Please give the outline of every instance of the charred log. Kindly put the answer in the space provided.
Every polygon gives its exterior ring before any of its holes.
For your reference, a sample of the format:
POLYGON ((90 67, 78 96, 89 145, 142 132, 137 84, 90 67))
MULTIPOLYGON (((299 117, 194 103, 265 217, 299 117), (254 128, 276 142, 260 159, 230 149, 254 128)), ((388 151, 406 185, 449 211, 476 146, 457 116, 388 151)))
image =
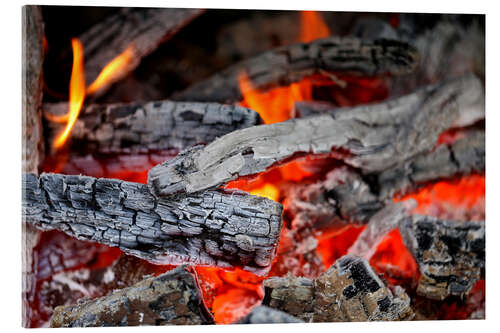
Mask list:
MULTIPOLYGON (((123 104, 91 105, 85 107, 75 124, 70 137, 73 145, 81 147, 91 152, 112 153, 141 153, 152 151, 175 149, 181 150, 197 144, 203 144, 211 142, 218 137, 236 130, 259 124, 260 118, 257 113, 247 108, 211 103, 200 103, 161 101, 142 104, 138 103, 123 104)), ((44 104, 44 112, 48 117, 62 115, 68 111, 68 103, 44 104)), ((50 142, 64 129, 64 124, 48 121, 47 125, 48 129, 47 137, 50 142)))
POLYGON ((282 85, 287 85, 299 81, 305 77, 325 71, 330 72, 369 76, 387 74, 399 75, 412 72, 418 63, 418 54, 412 46, 397 41, 380 39, 371 41, 352 38, 345 38, 331 37, 307 43, 300 43, 289 46, 284 46, 264 53, 248 60, 243 61, 179 93, 173 95, 174 100, 196 101, 237 102, 242 100, 242 95, 238 83, 239 76, 245 71, 256 88, 263 90, 282 85))
POLYGON ((26 195, 23 205, 23 217, 28 222, 43 230, 57 229, 79 239, 93 241, 112 246, 118 247, 127 253, 160 264, 179 264, 186 263, 224 267, 236 266, 260 274, 265 274, 269 269, 276 250, 281 228, 281 205, 268 199, 249 195, 243 192, 226 192, 208 191, 195 195, 169 199, 157 199, 149 191, 146 185, 110 179, 54 174, 42 174, 39 178, 32 174, 24 174, 23 189, 26 195))
POLYGON ((327 271, 314 280, 293 277, 271 278, 265 281, 266 295, 270 306, 297 316, 290 311, 287 300, 291 300, 297 306, 296 313, 302 311, 301 318, 313 322, 358 321, 391 320, 412 320, 413 312, 410 306, 410 300, 402 288, 396 286, 395 295, 388 289, 369 265, 367 261, 357 257, 347 255, 337 260, 335 264, 327 271), (299 285, 302 289, 297 288, 299 285))
POLYGON ((242 324, 260 324, 283 323, 303 323, 303 321, 288 314, 284 312, 265 306, 259 306, 254 308, 251 313, 237 323, 242 324))
POLYGON ((452 127, 470 124, 484 117, 484 97, 481 82, 473 76, 465 76, 455 80, 427 87, 410 95, 395 100, 377 104, 352 108, 342 108, 331 114, 292 120, 280 123, 256 126, 232 132, 205 146, 197 146, 180 153, 177 157, 151 169, 148 174, 148 183, 152 191, 159 196, 166 196, 181 192, 191 193, 217 187, 238 177, 251 175, 261 172, 302 152, 320 154, 330 153, 332 150, 344 152, 340 156, 347 164, 357 168, 366 174, 379 172, 404 163, 417 155, 431 151, 443 131, 452 127))
POLYGON ((112 81, 99 89, 100 94, 104 91, 113 83, 124 77, 138 66, 142 58, 150 54, 163 42, 168 39, 193 19, 202 13, 202 9, 158 8, 123 8, 116 14, 111 16, 95 25, 78 37, 84 46, 85 68, 85 73, 88 85, 94 81, 105 65, 130 48, 131 52, 127 52, 128 58, 126 65, 112 81))
POLYGON ((417 293, 432 299, 441 300, 451 295, 462 297, 468 293, 476 282, 481 276, 481 272, 485 264, 485 230, 483 222, 469 222, 463 223, 451 221, 445 221, 426 216, 413 216, 407 218, 400 227, 400 231, 403 237, 405 244, 410 250, 418 263, 421 275, 417 289, 417 293))
POLYGON ((108 296, 87 301, 70 306, 56 308, 50 323, 50 327, 83 327, 116 326, 169 325, 167 324, 186 325, 213 324, 214 320, 205 307, 194 273, 183 265, 173 270, 156 277, 147 278, 131 287, 119 290, 108 296))
MULTIPOLYGON (((43 45, 44 31, 44 24, 40 6, 27 5, 22 8, 22 121, 22 172, 38 173, 39 166, 44 157, 44 146, 42 128, 42 119, 41 106, 43 91, 43 69, 44 49, 43 45)), ((29 319, 26 293, 32 292, 34 278, 32 269, 33 250, 39 239, 39 231, 22 221, 22 280, 23 302, 22 325, 26 328, 29 324, 29 319)))

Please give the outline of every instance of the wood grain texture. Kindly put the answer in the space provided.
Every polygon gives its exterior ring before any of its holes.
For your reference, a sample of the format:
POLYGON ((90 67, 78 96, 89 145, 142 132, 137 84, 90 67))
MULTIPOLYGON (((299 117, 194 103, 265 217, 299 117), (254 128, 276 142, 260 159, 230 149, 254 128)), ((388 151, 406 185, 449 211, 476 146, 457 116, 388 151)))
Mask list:
POLYGON ((383 39, 375 40, 362 40, 355 38, 346 38, 330 37, 313 41, 309 43, 301 43, 280 47, 236 64, 222 71, 207 79, 192 86, 181 92, 175 94, 171 97, 176 100, 190 101, 237 102, 242 100, 242 95, 238 83, 238 77, 242 72, 246 72, 249 78, 257 89, 264 90, 297 82, 306 77, 324 71, 329 72, 368 76, 388 74, 396 75, 411 73, 418 63, 418 55, 415 49, 407 44, 396 41, 383 39))
MULTIPOLYGON (((44 24, 40 6, 28 5, 22 7, 22 171, 38 174, 40 165, 43 160, 45 152, 43 139, 42 116, 41 107, 43 91, 43 69, 44 49, 43 45, 44 31, 44 24)), ((33 250, 39 239, 41 233, 31 226, 26 224, 23 219, 22 228, 22 285, 23 299, 22 322, 23 327, 29 327, 29 308, 27 294, 33 292, 35 278, 33 272, 33 250)))
POLYGON ((417 293, 431 299, 442 300, 452 295, 462 297, 467 295, 481 275, 485 265, 485 227, 484 222, 460 222, 440 220, 433 217, 416 215, 407 218, 399 228, 405 244, 417 261, 421 275, 417 289, 417 293))
POLYGON ((50 322, 50 327, 103 327, 108 326, 179 325, 189 325, 212 324, 214 320, 205 306, 194 273, 185 266, 180 266, 156 277, 149 277, 130 287, 117 290, 113 294, 96 299, 83 301, 71 306, 61 306, 56 308, 50 322))
POLYGON ((206 146, 197 146, 182 152, 175 158, 152 168, 148 174, 148 183, 153 193, 159 196, 167 196, 181 192, 192 193, 220 186, 239 177, 251 175, 261 172, 300 153, 324 154, 339 151, 343 152, 343 159, 345 163, 360 170, 366 174, 379 172, 403 163, 419 154, 430 152, 435 145, 440 134, 451 127, 463 126, 484 118, 484 95, 480 81, 471 74, 454 80, 426 87, 416 92, 398 99, 381 103, 350 108, 342 108, 330 113, 267 125, 256 126, 232 132, 219 138, 206 146))
POLYGON ((54 174, 43 174, 39 177, 26 173, 23 177, 23 190, 27 193, 23 203, 23 218, 28 222, 43 230, 57 229, 79 239, 93 241, 120 248, 125 252, 158 264, 181 264, 185 263, 223 267, 227 268, 239 267, 257 274, 265 274, 269 269, 276 250, 282 225, 281 217, 282 205, 266 198, 253 196, 241 191, 226 192, 218 191, 207 191, 194 195, 165 199, 157 199, 149 191, 146 185, 110 179, 54 174))
MULTIPOLYGON (((181 150, 197 144, 210 143, 218 137, 236 130, 260 124, 261 119, 256 112, 247 108, 213 103, 175 102, 165 100, 145 103, 111 104, 102 105, 94 104, 86 106, 82 111, 70 135, 71 144, 81 150, 104 153, 129 153, 134 154, 154 151, 174 149, 181 150)), ((68 103, 58 103, 54 104, 44 104, 44 113, 48 115, 61 115, 66 113, 68 109, 68 103)), ((47 121, 47 138, 51 143, 64 128, 64 124, 47 121)))

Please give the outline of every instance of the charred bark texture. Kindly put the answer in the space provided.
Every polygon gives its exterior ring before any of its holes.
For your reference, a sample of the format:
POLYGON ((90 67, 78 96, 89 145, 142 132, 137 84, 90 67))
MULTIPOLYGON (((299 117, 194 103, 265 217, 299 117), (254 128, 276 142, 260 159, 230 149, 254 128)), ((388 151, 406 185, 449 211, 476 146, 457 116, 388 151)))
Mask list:
POLYGON ((402 288, 397 287, 395 295, 388 289, 369 265, 366 260, 353 256, 347 255, 337 260, 335 264, 327 271, 314 280, 289 276, 285 277, 274 277, 264 281, 267 302, 269 306, 297 316, 307 322, 363 321, 398 320, 412 320, 413 312, 410 306, 410 300, 402 288))
POLYGON ((256 126, 232 132, 205 146, 197 146, 180 153, 177 157, 151 169, 148 174, 148 183, 152 191, 158 196, 166 196, 182 192, 192 193, 217 187, 240 176, 253 175, 294 156, 299 153, 329 153, 333 150, 342 152, 341 156, 345 163, 359 169, 365 174, 376 173, 401 164, 418 155, 432 150, 442 132, 452 127, 468 125, 484 117, 484 96, 481 83, 476 77, 468 75, 451 81, 427 87, 410 95, 386 102, 372 105, 338 109, 334 113, 300 119, 294 119, 280 123, 256 126))
MULTIPOLYGON (((197 144, 203 144, 211 142, 218 137, 236 130, 260 124, 260 117, 256 112, 247 108, 211 103, 199 103, 162 101, 143 103, 96 105, 89 105, 84 109, 76 122, 70 137, 73 145, 81 147, 91 152, 112 153, 142 153, 152 151, 175 149, 181 150, 197 144)), ((44 113, 50 115, 64 115, 68 109, 68 103, 44 104, 44 113)), ((47 137, 50 142, 64 129, 64 124, 48 121, 47 125, 48 129, 47 137)))
POLYGON ((79 239, 94 241, 111 246, 119 247, 126 253, 160 264, 181 264, 186 263, 224 267, 228 268, 236 266, 260 274, 265 274, 269 269, 276 250, 282 225, 281 218, 282 205, 268 199, 249 195, 243 192, 228 192, 206 191, 200 194, 168 199, 157 199, 149 191, 146 185, 110 179, 54 174, 42 174, 39 178, 32 174, 24 174, 23 189, 26 195, 23 205, 23 217, 28 222, 43 230, 57 229, 79 239))
POLYGON ((407 218, 399 228, 405 244, 410 250, 418 263, 421 275, 417 289, 417 293, 432 299, 442 300, 451 295, 462 297, 470 292, 475 283, 481 276, 481 272, 485 264, 485 233, 484 222, 467 222, 463 223, 452 221, 445 221, 426 216, 413 216, 407 218))
POLYGON ((50 327, 91 327, 114 326, 171 325, 188 325, 211 324, 215 322, 205 306, 194 274, 183 265, 173 270, 156 277, 149 277, 131 287, 119 290, 108 296, 79 303, 75 305, 56 308, 50 323, 50 327))
POLYGON ((255 87, 263 90, 300 81, 304 78, 323 71, 368 76, 387 74, 399 75, 412 72, 418 63, 418 54, 412 46, 397 41, 381 39, 372 41, 349 38, 330 37, 325 39, 316 40, 309 43, 301 43, 280 47, 234 65, 195 85, 179 93, 172 95, 175 100, 196 101, 237 102, 242 100, 242 93, 239 88, 238 77, 245 71, 255 87))
POLYGON ((284 312, 265 306, 261 305, 253 309, 251 313, 237 323, 242 324, 261 324, 284 323, 303 323, 303 321, 288 314, 284 312))
MULTIPOLYGON (((43 46, 44 24, 40 6, 27 5, 22 8, 22 122, 22 172, 38 173, 39 166, 44 156, 44 145, 42 129, 42 117, 41 106, 43 91, 43 68, 44 50, 43 46)), ((32 270, 33 250, 39 239, 39 231, 22 221, 22 280, 23 302, 22 325, 26 328, 29 324, 29 309, 27 297, 27 293, 31 293, 34 286, 34 278, 32 270)))
MULTIPOLYGON (((150 54, 163 42, 168 39, 193 19, 202 13, 202 9, 156 8, 123 8, 116 14, 95 25, 78 37, 84 46, 85 68, 85 73, 88 85, 94 81, 105 65, 122 53, 129 47, 134 48, 131 56, 125 67, 121 69, 120 75, 115 77, 114 82, 124 77, 138 66, 142 58, 150 54)), ((101 94, 109 85, 100 89, 101 94)))

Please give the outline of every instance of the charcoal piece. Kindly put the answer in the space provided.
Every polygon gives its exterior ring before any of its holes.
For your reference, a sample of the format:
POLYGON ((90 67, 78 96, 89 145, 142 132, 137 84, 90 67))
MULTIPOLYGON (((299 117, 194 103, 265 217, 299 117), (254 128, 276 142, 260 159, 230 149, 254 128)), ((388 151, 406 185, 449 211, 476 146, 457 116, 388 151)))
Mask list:
POLYGON ((42 230, 58 229, 78 239, 93 241, 112 246, 118 247, 127 253, 158 264, 179 264, 186 263, 224 267, 239 267, 257 274, 266 274, 275 255, 282 224, 281 217, 282 205, 266 198, 253 196, 241 191, 207 191, 194 195, 165 199, 157 199, 149 191, 147 185, 112 179, 97 179, 92 177, 55 174, 43 174, 39 177, 32 174, 23 174, 23 190, 26 194, 23 203, 23 219, 42 230))
POLYGON ((283 311, 306 322, 311 322, 313 314, 314 287, 313 280, 301 277, 296 277, 289 274, 283 277, 272 277, 264 281, 265 295, 263 302, 264 305, 283 311))
POLYGON ((468 75, 463 77, 436 85, 426 87, 416 92, 393 101, 352 108, 343 108, 332 114, 290 120, 273 124, 256 126, 232 132, 221 137, 206 146, 196 146, 182 152, 175 158, 154 167, 148 172, 148 183, 153 193, 158 196, 167 196, 182 192, 193 193, 211 188, 215 188, 239 177, 251 175, 261 172, 300 153, 328 154, 333 151, 338 153, 345 163, 359 169, 365 173, 376 173, 403 163, 419 154, 431 151, 443 131, 455 126, 462 126, 474 120, 484 118, 484 96, 480 81, 475 77, 468 75))
POLYGON ((315 291, 314 313, 313 322, 351 321, 380 321, 411 320, 413 316, 409 298, 402 288, 396 286, 395 295, 386 287, 365 259, 349 255, 347 255, 337 260, 333 266, 314 281, 315 291))
MULTIPOLYGON (((92 153, 130 153, 135 154, 161 150, 176 149, 181 150, 197 144, 203 144, 210 143, 218 137, 236 130, 256 125, 260 123, 260 117, 255 111, 242 107, 209 103, 201 103, 160 101, 145 103, 109 104, 100 105, 95 104, 84 107, 71 133, 70 138, 72 145, 92 153)), ((44 111, 47 117, 64 115, 68 109, 68 103, 44 104, 44 111)), ((65 123, 47 121, 47 138, 51 143, 64 128, 65 123)))
POLYGON ((431 299, 442 300, 451 295, 463 297, 468 294, 475 283, 481 276, 481 272, 485 265, 485 233, 484 222, 464 222, 446 221, 427 216, 411 216, 406 219, 399 228, 405 244, 412 253, 418 264, 421 275, 417 289, 417 293, 431 299))
POLYGON ((90 300, 84 300, 74 305, 57 307, 50 323, 50 327, 84 327, 162 325, 189 325, 212 324, 214 321, 204 304, 195 276, 186 266, 180 266, 175 269, 155 277, 149 277, 130 287, 115 291, 112 295, 90 300))
POLYGON ((268 89, 278 86, 291 84, 316 73, 329 72, 368 76, 390 74, 394 75, 407 74, 414 70, 418 62, 418 55, 414 48, 408 44, 393 40, 380 39, 376 40, 362 40, 355 38, 346 38, 330 37, 313 41, 309 43, 301 43, 280 47, 234 65, 172 96, 176 100, 208 102, 237 102, 243 99, 238 82, 239 76, 245 71, 256 88, 262 90, 268 89))
POLYGON ((265 306, 261 305, 262 306, 255 307, 249 315, 242 319, 237 323, 242 324, 261 324, 284 323, 303 323, 303 321, 288 314, 284 312, 265 306))
POLYGON ((350 255, 346 255, 338 259, 329 269, 314 280, 290 276, 282 277, 273 277, 264 281, 266 292, 263 303, 271 307, 288 313, 307 322, 365 321, 410 320, 414 317, 410 304, 410 299, 401 287, 397 286, 394 294, 387 288, 365 259, 350 255))
POLYGON ((162 8, 131 8, 121 8, 116 14, 110 16, 91 27, 90 29, 78 36, 84 47, 85 73, 87 84, 92 83, 98 76, 104 66, 131 47, 133 51, 129 53, 129 60, 111 82, 99 89, 99 93, 103 93, 112 83, 124 77, 136 68, 144 57, 150 54, 163 42, 167 40, 188 23, 204 11, 200 9, 162 8))

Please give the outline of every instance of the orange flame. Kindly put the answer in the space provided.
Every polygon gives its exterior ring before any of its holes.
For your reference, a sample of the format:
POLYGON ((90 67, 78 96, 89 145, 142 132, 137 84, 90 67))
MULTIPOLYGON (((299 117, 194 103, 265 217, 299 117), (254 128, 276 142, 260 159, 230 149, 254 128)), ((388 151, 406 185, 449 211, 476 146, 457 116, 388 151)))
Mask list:
POLYGON ((316 39, 323 38, 330 36, 331 32, 319 13, 314 11, 301 11, 301 22, 300 41, 305 42, 309 42, 316 39))
POLYGON ((70 82, 69 107, 68 114, 62 118, 66 117, 67 121, 65 129, 56 139, 54 143, 54 148, 60 148, 66 141, 78 117, 85 98, 85 84, 83 48, 81 43, 77 38, 72 39, 73 57, 73 64, 70 82))
POLYGON ((56 115, 46 114, 45 117, 50 121, 58 123, 62 123, 66 122, 66 126, 64 130, 54 142, 54 147, 59 148, 64 145, 78 117, 86 95, 90 95, 96 93, 102 88, 118 80, 123 74, 123 69, 130 65, 134 59, 134 48, 132 44, 123 52, 105 66, 93 83, 86 89, 85 86, 83 47, 81 43, 77 38, 72 38, 73 55, 73 65, 70 83, 69 112, 63 115, 56 115))
POLYGON ((112 83, 119 79, 123 74, 123 69, 129 66, 133 62, 135 50, 132 44, 126 50, 116 57, 104 67, 92 84, 87 88, 87 94, 90 95, 96 93, 99 89, 112 83))

